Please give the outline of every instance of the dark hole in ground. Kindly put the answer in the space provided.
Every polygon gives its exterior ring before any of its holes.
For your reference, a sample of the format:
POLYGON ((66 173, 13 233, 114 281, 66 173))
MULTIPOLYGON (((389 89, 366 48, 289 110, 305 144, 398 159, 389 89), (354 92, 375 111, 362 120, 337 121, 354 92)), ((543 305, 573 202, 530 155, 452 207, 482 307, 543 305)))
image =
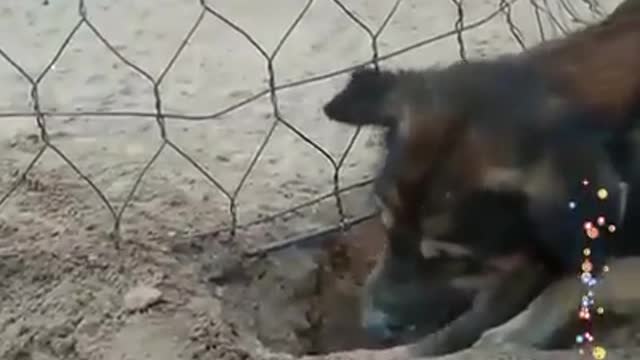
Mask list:
POLYGON ((383 346, 370 342, 360 325, 359 297, 361 286, 384 246, 383 228, 376 220, 370 220, 354 226, 343 234, 331 234, 301 246, 291 247, 271 253, 261 258, 249 260, 240 256, 239 251, 212 239, 175 248, 178 253, 190 255, 184 260, 200 264, 202 277, 209 283, 212 295, 222 300, 224 321, 231 323, 241 332, 256 338, 272 350, 296 355, 309 354, 320 354, 362 348, 379 348, 383 346))
POLYGON ((356 225, 345 234, 335 236, 322 244, 322 252, 318 259, 319 269, 317 299, 315 305, 319 316, 311 335, 311 345, 307 352, 314 354, 320 354, 359 348, 380 348, 384 345, 372 342, 366 335, 360 325, 360 292, 366 278, 384 247, 383 227, 375 220, 356 225))
MULTIPOLYGON (((279 283, 279 290, 286 299, 274 294, 280 301, 262 303, 263 311, 258 310, 257 321, 271 330, 261 332, 258 326, 258 336, 264 344, 277 350, 298 354, 323 354, 360 348, 378 348, 382 346, 370 341, 360 326, 360 291, 366 277, 384 246, 383 228, 377 221, 372 220, 353 226, 348 232, 331 234, 307 244, 271 253, 258 267, 266 266, 262 274, 262 280, 269 284, 279 283), (290 332, 291 343, 282 341, 282 332, 290 332), (286 323, 282 328, 273 329, 271 325, 286 323)), ((274 288, 262 292, 267 293, 274 288)))

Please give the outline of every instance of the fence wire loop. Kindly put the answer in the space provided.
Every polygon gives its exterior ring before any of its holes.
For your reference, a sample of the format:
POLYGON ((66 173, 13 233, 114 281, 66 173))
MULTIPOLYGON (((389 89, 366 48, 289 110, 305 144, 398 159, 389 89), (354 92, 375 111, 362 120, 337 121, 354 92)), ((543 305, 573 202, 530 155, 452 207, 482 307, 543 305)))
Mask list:
MULTIPOLYGON (((279 94, 284 91, 333 78, 370 64, 378 71, 380 63, 447 38, 456 37, 460 60, 468 61, 468 52, 463 33, 481 27, 502 13, 512 38, 522 49, 526 48, 523 32, 514 24, 511 7, 520 0, 499 0, 495 10, 479 20, 467 23, 464 0, 450 0, 456 8, 453 30, 424 39, 384 54, 380 53, 380 40, 403 4, 403 0, 394 0, 378 27, 370 25, 341 0, 331 0, 336 8, 357 27, 368 35, 372 57, 366 62, 290 82, 279 82, 274 69, 278 55, 316 0, 306 0, 273 49, 269 51, 248 32, 205 0, 199 0, 201 10, 166 64, 155 77, 120 53, 93 22, 84 0, 78 0, 77 12, 78 18, 44 69, 34 78, 0 46, 0 56, 12 69, 29 83, 30 112, 0 112, 0 118, 33 117, 42 145, 33 157, 6 189, 0 189, 0 210, 25 182, 35 166, 47 151, 53 152, 76 173, 102 203, 113 219, 110 235, 116 245, 120 242, 122 220, 145 176, 163 152, 172 151, 191 165, 224 197, 228 204, 228 220, 212 231, 203 231, 195 235, 228 233, 231 240, 235 237, 238 230, 277 219, 333 198, 339 222, 331 231, 346 231, 350 225, 371 218, 372 214, 348 216, 345 210, 343 196, 345 192, 372 185, 372 178, 346 186, 341 184, 341 172, 357 140, 362 132, 360 127, 356 128, 339 156, 335 157, 285 118, 280 107, 279 94), (207 17, 214 19, 238 34, 264 61, 264 67, 268 80, 266 88, 258 90, 244 99, 208 114, 177 114, 164 111, 160 88, 195 33, 207 17), (87 28, 114 58, 152 85, 154 101, 154 112, 106 111, 42 111, 39 86, 68 47, 69 43, 83 26, 87 28), (137 173, 119 209, 114 206, 99 187, 52 141, 48 131, 47 120, 54 117, 81 117, 94 117, 147 118, 155 121, 161 143, 137 173), (301 204, 296 204, 285 210, 243 223, 238 222, 238 198, 279 125, 283 127, 324 158, 332 168, 333 191, 301 204), (273 121, 252 155, 237 184, 227 189, 214 175, 171 139, 167 126, 167 121, 183 120, 190 121, 212 121, 265 97, 269 98, 273 121)), ((546 29, 551 28, 566 34, 569 30, 553 12, 547 0, 528 0, 535 17, 541 41, 546 39, 546 29)), ((574 22, 589 23, 578 15, 575 2, 559 0, 558 8, 574 22)), ((596 18, 605 16, 597 0, 581 0, 596 18)), ((299 240, 271 244, 268 249, 277 249, 299 240)), ((43 0, 43 5, 49 5, 49 0, 43 0)))

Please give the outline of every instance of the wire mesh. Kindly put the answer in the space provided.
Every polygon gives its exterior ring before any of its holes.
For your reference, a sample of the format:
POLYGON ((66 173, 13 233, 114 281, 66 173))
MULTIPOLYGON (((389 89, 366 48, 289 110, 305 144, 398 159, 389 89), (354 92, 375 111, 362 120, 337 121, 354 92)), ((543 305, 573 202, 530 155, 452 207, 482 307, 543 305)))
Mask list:
MULTIPOLYGON (((333 198, 339 220, 338 229, 346 229, 353 220, 346 215, 342 199, 345 193, 368 186, 372 179, 345 185, 340 181, 345 162, 361 133, 360 129, 355 130, 341 154, 337 158, 287 119, 281 109, 279 94, 286 90, 318 82, 347 73, 359 67, 370 65, 377 68, 383 62, 447 38, 455 37, 461 60, 467 61, 468 46, 464 39, 464 34, 502 17, 510 34, 522 49, 526 48, 523 33, 512 19, 512 6, 526 0, 499 0, 494 11, 479 20, 468 21, 465 0, 450 0, 456 9, 456 16, 452 21, 452 30, 426 38, 384 54, 380 53, 380 38, 403 5, 403 0, 389 1, 389 10, 378 28, 371 26, 342 0, 330 0, 352 23, 366 34, 370 42, 371 58, 366 62, 287 82, 280 81, 273 66, 283 46, 309 12, 310 6, 323 0, 306 0, 273 49, 268 50, 232 19, 226 16, 215 6, 203 0, 199 1, 200 11, 191 27, 158 76, 138 66, 119 51, 92 20, 84 0, 78 0, 77 21, 44 69, 36 76, 32 76, 6 51, 0 47, 0 57, 29 83, 31 110, 26 112, 1 112, 0 118, 32 117, 36 123, 42 145, 8 188, 0 189, 0 209, 27 180, 29 174, 46 152, 53 152, 69 166, 95 194, 113 220, 111 232, 114 239, 119 240, 123 218, 148 171, 163 152, 173 151, 197 170, 227 200, 228 222, 214 229, 200 229, 202 233, 228 232, 233 238, 238 229, 272 221, 285 215, 333 198), (267 86, 234 103, 204 114, 173 113, 165 111, 160 87, 196 31, 209 16, 214 18, 242 37, 255 50, 256 56, 262 57, 267 78, 267 86), (44 111, 41 106, 40 86, 81 28, 89 29, 102 44, 124 65, 142 77, 153 88, 154 112, 126 111, 44 111), (102 189, 69 158, 61 148, 51 141, 48 121, 53 117, 80 117, 142 118, 152 120, 157 127, 160 144, 149 159, 140 169, 122 204, 118 208, 109 200, 102 189), (305 202, 291 205, 288 209, 242 223, 238 221, 238 197, 279 126, 283 127, 296 136, 327 160, 331 168, 333 181, 332 191, 305 202), (226 186, 173 140, 167 128, 167 121, 213 121, 259 100, 268 96, 273 117, 272 121, 236 185, 232 187, 226 186)), ((563 19, 556 15, 559 11, 567 16, 571 22, 585 24, 590 22, 579 16, 575 2, 563 1, 529 0, 528 3, 535 17, 541 40, 548 39, 543 22, 565 34, 569 31, 563 19), (557 12, 552 9, 553 4, 559 8, 557 12)), ((604 16, 602 8, 596 0, 581 0, 596 17, 604 16)), ((360 214, 354 221, 360 221, 370 215, 360 214)))

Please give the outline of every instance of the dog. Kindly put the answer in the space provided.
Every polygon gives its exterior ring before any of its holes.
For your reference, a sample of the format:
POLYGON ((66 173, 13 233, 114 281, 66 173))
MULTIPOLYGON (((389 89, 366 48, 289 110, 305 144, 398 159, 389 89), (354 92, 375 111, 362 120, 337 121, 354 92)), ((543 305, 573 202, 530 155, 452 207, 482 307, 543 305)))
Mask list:
MULTIPOLYGON (((570 190, 585 174, 593 182, 604 184, 610 189, 611 205, 605 212, 610 218, 626 219, 620 205, 627 196, 616 186, 631 175, 615 170, 630 163, 619 160, 626 151, 611 149, 605 145, 622 143, 638 114, 639 76, 630 66, 640 60, 639 18, 617 10, 611 18, 561 40, 550 42, 518 55, 501 57, 495 60, 456 64, 441 70, 387 72, 364 70, 354 73, 348 86, 324 107, 325 114, 334 120, 355 125, 376 125, 388 128, 387 139, 388 155, 376 189, 383 205, 383 218, 389 233, 389 249, 380 269, 372 275, 372 283, 381 278, 391 263, 403 261, 420 251, 426 237, 431 252, 455 257, 480 256, 496 269, 511 274, 528 259, 543 266, 554 280, 566 275, 576 264, 576 256, 566 256, 576 245, 575 241, 557 241, 570 231, 573 237, 576 231, 564 225, 567 215, 566 206, 571 194, 570 190), (524 240, 508 236, 492 236, 491 231, 478 242, 475 237, 482 233, 483 225, 469 232, 468 227, 452 226, 465 217, 466 204, 475 204, 467 199, 492 199, 502 193, 515 204, 513 214, 524 214, 524 240), (610 60, 601 55, 610 53, 618 55, 610 60), (547 233, 540 233, 541 224, 546 226, 547 233), (612 89, 597 89, 608 84, 612 89)), ((636 250, 620 246, 613 255, 630 256, 636 250)))

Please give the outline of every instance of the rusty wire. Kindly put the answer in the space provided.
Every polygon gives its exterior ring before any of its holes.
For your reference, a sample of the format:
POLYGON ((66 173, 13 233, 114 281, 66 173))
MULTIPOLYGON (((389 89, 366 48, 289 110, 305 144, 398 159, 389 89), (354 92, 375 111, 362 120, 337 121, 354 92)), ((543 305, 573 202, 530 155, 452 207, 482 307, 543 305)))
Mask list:
MULTIPOLYGON (((90 187, 113 218, 112 236, 119 240, 121 220, 147 172, 163 152, 173 150, 202 174, 225 198, 228 204, 229 225, 205 233, 229 232, 232 238, 238 229, 270 221, 333 197, 340 222, 337 228, 343 230, 353 221, 346 218, 341 197, 343 193, 370 185, 372 179, 345 186, 339 183, 340 172, 360 133, 359 127, 353 134, 341 155, 336 159, 325 149, 316 143, 285 118, 280 110, 278 94, 288 89, 296 88, 344 74, 362 66, 372 65, 377 69, 380 63, 408 52, 450 37, 455 36, 458 44, 460 59, 467 61, 467 53, 463 33, 478 28, 502 14, 514 39, 521 47, 525 49, 524 36, 511 17, 511 7, 519 0, 500 0, 495 10, 483 18, 472 22, 465 21, 464 0, 451 0, 456 7, 457 16, 453 24, 453 30, 430 37, 386 54, 379 54, 379 39, 402 4, 402 0, 396 0, 390 4, 389 10, 381 25, 375 29, 363 20, 341 0, 332 0, 336 7, 369 37, 371 50, 371 59, 364 63, 289 82, 279 82, 274 72, 274 63, 282 47, 316 0, 306 0, 294 20, 282 35, 275 48, 269 51, 238 25, 204 0, 200 0, 201 10, 191 27, 159 75, 155 77, 123 56, 91 21, 84 0, 78 0, 78 20, 40 75, 33 77, 4 50, 0 47, 0 57, 5 61, 30 84, 31 112, 1 112, 0 118, 32 117, 37 125, 42 146, 8 189, 0 189, 0 209, 26 180, 28 175, 45 152, 53 151, 90 187), (214 17, 244 38, 264 60, 268 81, 268 86, 237 102, 207 114, 181 114, 164 112, 159 87, 204 19, 209 16, 214 17), (83 27, 88 28, 105 47, 126 66, 143 77, 153 88, 154 112, 116 111, 97 111, 55 112, 43 111, 40 106, 39 85, 67 48, 76 33, 83 27), (115 208, 96 184, 58 147, 50 141, 47 120, 54 117, 69 117, 73 116, 108 117, 132 117, 153 119, 157 127, 161 143, 139 172, 123 203, 119 208, 115 208), (237 197, 273 135, 278 126, 284 126, 325 158, 333 169, 333 191, 301 204, 294 204, 289 209, 241 224, 237 215, 237 197), (211 174, 171 139, 166 127, 167 121, 214 121, 265 96, 269 97, 274 119, 263 139, 260 143, 236 186, 230 189, 226 188, 211 174)), ((528 0, 535 13, 541 38, 545 39, 543 15, 552 27, 559 28, 564 34, 568 31, 553 14, 546 0, 528 0)), ((575 21, 579 19, 573 6, 566 1, 561 0, 562 9, 575 21)), ((582 0, 592 13, 602 15, 602 10, 596 0, 582 0)), ((371 215, 361 215, 354 220, 361 221, 371 215)))

